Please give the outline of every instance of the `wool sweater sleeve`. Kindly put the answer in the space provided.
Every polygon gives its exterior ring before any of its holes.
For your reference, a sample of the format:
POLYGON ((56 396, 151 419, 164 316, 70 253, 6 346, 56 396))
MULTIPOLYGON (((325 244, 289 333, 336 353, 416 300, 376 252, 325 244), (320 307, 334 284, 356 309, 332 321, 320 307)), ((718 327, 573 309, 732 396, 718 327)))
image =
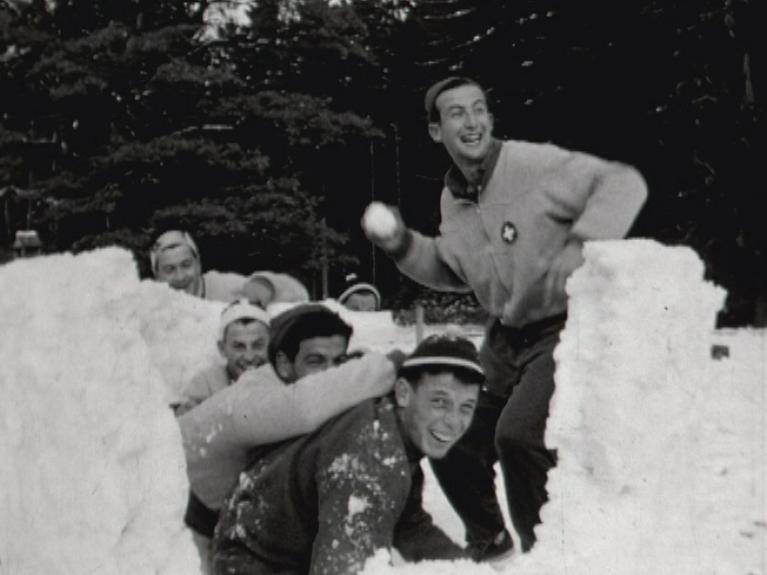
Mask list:
POLYGON ((561 202, 573 215, 573 225, 570 232, 571 238, 579 241, 622 238, 626 235, 638 214, 647 197, 647 187, 645 181, 637 170, 627 165, 616 162, 607 161, 588 154, 558 149, 557 178, 563 185, 553 187, 555 199, 561 202))
POLYGON ((385 394, 392 388, 395 376, 395 365, 383 355, 371 352, 360 358, 352 360, 340 366, 307 376, 292 384, 277 383, 267 386, 252 385, 248 391, 252 399, 245 398, 231 405, 232 436, 234 441, 245 447, 249 447, 276 442, 313 431, 327 420, 364 400, 385 394))
POLYGON ((409 237, 404 249, 394 256, 395 263, 403 273, 419 283, 436 290, 467 293, 471 291, 460 274, 460 266, 447 252, 441 249, 440 238, 427 237, 414 230, 408 230, 409 237))

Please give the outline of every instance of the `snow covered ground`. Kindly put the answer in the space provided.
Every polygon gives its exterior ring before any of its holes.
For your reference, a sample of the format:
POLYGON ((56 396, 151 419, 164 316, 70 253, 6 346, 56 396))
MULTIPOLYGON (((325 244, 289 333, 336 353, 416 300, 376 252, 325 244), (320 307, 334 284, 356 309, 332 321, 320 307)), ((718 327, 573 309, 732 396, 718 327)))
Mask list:
MULTIPOLYGON (((463 562, 402 565, 383 552, 369 562, 364 574, 395 573, 486 574, 500 571, 522 575, 587 574, 676 574, 767 575, 767 336, 760 330, 713 331, 714 319, 724 293, 702 280, 702 264, 690 250, 637 241, 588 244, 587 263, 569 283, 570 317, 557 354, 558 372, 547 441, 559 450, 559 465, 550 478, 551 500, 544 509, 538 544, 528 555, 515 555, 497 568, 463 562), (715 344, 729 355, 715 359, 710 352, 715 344)), ((0 575, 43 573, 197 573, 197 554, 181 521, 187 487, 178 431, 168 406, 193 371, 216 357, 215 334, 221 305, 195 299, 150 282, 139 282, 129 254, 116 248, 78 256, 60 255, 14 262, 0 268, 0 488, 0 575)), ((356 313, 338 309, 356 327, 352 347, 413 349, 415 328, 393 325, 389 313, 356 313)), ((461 542, 464 530, 425 466, 428 480, 424 503, 447 533, 461 542)), ((479 343, 481 328, 461 328, 479 343)), ((446 328, 431 325, 426 333, 446 328)))

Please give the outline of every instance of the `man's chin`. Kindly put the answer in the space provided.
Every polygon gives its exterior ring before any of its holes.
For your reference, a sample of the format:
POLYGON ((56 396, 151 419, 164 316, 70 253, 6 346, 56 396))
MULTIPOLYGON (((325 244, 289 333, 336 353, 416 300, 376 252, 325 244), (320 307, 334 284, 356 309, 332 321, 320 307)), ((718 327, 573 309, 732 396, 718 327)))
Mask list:
POLYGON ((453 446, 454 446, 455 442, 452 442, 448 444, 436 444, 432 443, 427 450, 428 452, 424 454, 431 459, 440 459, 445 457, 453 446))
POLYGON ((489 143, 484 143, 474 146, 467 146, 465 145, 461 147, 461 151, 464 158, 471 161, 479 161, 484 159, 488 152, 489 148, 489 143))

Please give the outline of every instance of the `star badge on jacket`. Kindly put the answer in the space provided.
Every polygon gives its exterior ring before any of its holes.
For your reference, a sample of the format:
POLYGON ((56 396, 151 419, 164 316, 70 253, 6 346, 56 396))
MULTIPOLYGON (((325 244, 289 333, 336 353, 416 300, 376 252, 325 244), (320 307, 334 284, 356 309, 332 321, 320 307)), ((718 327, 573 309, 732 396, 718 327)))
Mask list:
POLYGON ((513 243, 518 237, 518 232, 516 228, 512 222, 507 221, 502 225, 501 232, 501 237, 503 241, 509 244, 513 243))

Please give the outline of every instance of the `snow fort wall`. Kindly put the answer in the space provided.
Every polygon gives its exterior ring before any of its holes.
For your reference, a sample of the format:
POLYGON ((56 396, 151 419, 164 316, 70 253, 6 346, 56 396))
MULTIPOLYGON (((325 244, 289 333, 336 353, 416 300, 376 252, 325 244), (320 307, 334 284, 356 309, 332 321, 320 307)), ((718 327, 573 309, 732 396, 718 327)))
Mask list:
POLYGON ((587 242, 584 252, 586 262, 568 282, 569 310, 567 325, 555 354, 557 363, 556 384, 546 436, 547 444, 558 451, 558 465, 549 475, 549 502, 543 507, 537 546, 515 566, 518 573, 619 574, 764 574, 767 543, 767 509, 765 501, 767 428, 764 378, 741 378, 710 358, 716 317, 726 292, 704 280, 704 266, 692 249, 664 246, 649 240, 587 242))
POLYGON ((0 575, 105 573, 114 574, 199 574, 199 557, 182 520, 188 488, 179 431, 166 401, 166 392, 141 333, 140 311, 143 305, 135 264, 129 253, 115 247, 75 256, 67 254, 15 261, 0 268, 0 315, 2 322, 0 337, 0 518, 0 575))

